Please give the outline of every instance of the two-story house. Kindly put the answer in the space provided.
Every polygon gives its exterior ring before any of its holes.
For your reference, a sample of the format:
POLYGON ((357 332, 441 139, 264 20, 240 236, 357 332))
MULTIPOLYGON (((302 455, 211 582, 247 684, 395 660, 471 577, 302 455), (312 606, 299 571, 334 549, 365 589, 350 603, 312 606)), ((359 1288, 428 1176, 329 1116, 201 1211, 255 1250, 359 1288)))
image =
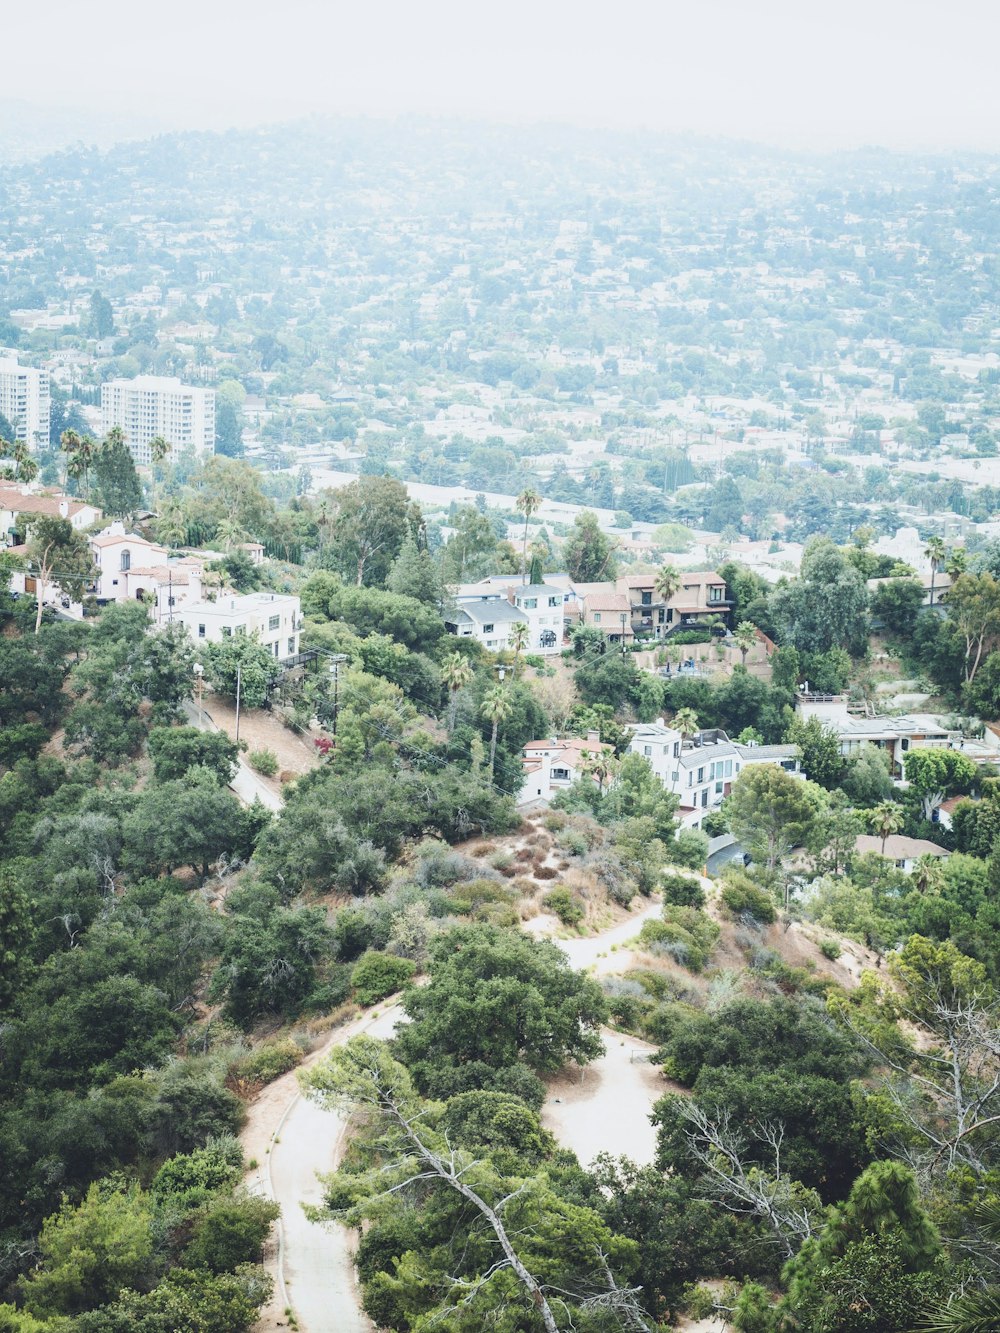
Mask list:
POLYGON ((445 616, 446 629, 458 636, 475 638, 492 652, 508 648, 511 629, 517 623, 526 624, 528 631, 525 652, 544 655, 558 653, 562 648, 565 625, 565 591, 561 586, 547 584, 517 584, 508 576, 494 576, 476 584, 460 586, 452 595, 455 610, 445 616))
POLYGON ((200 600, 202 595, 203 561, 198 558, 173 556, 166 548, 135 533, 127 532, 122 523, 116 521, 91 538, 90 543, 97 568, 96 594, 99 603, 141 600, 149 603, 151 617, 156 623, 173 621, 181 607, 200 600))
POLYGON ((685 571, 680 574, 677 590, 665 601, 657 590, 658 570, 644 574, 629 574, 617 579, 616 590, 628 599, 633 633, 641 637, 664 638, 676 630, 695 626, 712 617, 722 617, 722 623, 728 624, 732 604, 724 580, 713 571, 685 571))
POLYGON ((97 506, 61 493, 42 494, 14 483, 0 483, 0 548, 24 544, 33 518, 54 517, 67 519, 75 530, 82 531, 101 520, 102 512, 97 506))
POLYGON ((635 724, 629 749, 644 757, 664 786, 678 797, 681 823, 687 827, 699 827, 706 813, 720 805, 742 771, 749 766, 762 763, 774 763, 796 776, 802 776, 799 751, 796 745, 754 745, 731 741, 723 730, 707 729, 685 738, 661 718, 653 723, 635 724))
POLYGON ((585 738, 548 738, 527 743, 523 750, 524 783, 518 804, 528 804, 534 801, 548 802, 558 791, 566 789, 586 773, 589 760, 601 754, 612 754, 612 747, 601 742, 597 731, 590 731, 585 738))
POLYGON ((222 594, 214 601, 204 600, 181 607, 174 618, 184 624, 196 644, 218 642, 235 635, 256 635, 277 660, 285 660, 298 656, 300 645, 301 617, 300 599, 297 595, 268 592, 254 592, 240 595, 222 594))
POLYGON ((885 751, 888 756, 892 777, 903 777, 905 756, 913 748, 955 748, 961 740, 961 733, 941 726, 934 717, 924 714, 902 715, 875 715, 851 709, 847 696, 812 693, 804 690, 795 695, 795 712, 804 719, 816 717, 837 736, 841 755, 848 757, 858 752, 867 743, 885 751))

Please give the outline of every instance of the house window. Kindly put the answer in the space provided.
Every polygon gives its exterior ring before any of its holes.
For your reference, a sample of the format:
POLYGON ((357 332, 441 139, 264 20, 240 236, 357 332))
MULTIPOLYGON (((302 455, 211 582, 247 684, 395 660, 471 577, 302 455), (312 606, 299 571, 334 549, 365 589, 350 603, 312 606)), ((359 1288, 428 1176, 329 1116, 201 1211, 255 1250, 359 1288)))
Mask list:
POLYGON ((711 586, 708 591, 709 594, 708 599, 710 603, 722 602, 724 589, 719 586, 711 586))
POLYGON ((295 638, 289 638, 287 642, 288 646, 288 655, 291 656, 295 654, 295 638))
POLYGON ((644 746, 643 752, 645 756, 651 756, 652 752, 652 747, 647 745, 648 746, 644 746))
POLYGON ((246 632, 246 625, 236 625, 235 630, 236 634, 240 636, 245 636, 246 632))
POLYGON ((601 613, 594 613, 594 624, 597 625, 601 624, 601 613))
POLYGON ((680 742, 675 742, 673 746, 673 758, 679 758, 680 752, 680 742))
POLYGON ((130 569, 130 552, 126 550, 121 553, 120 564, 120 568, 121 572, 128 572, 130 569))
POLYGON ((704 767, 699 767, 697 773, 697 780, 700 785, 704 780, 704 767))
POLYGON ((558 607, 561 603, 561 598, 554 596, 550 596, 548 599, 548 607, 553 608, 558 607))
POLYGON ((652 591, 642 591, 640 597, 641 605, 646 606, 650 606, 652 603, 652 591))
POLYGON ((273 631, 279 629, 280 625, 280 615, 274 615, 269 618, 268 625, 268 630, 273 631))
POLYGON ((205 638, 206 632, 206 626, 203 624, 198 624, 198 638, 205 638))
POLYGON ((725 761, 725 769, 724 774, 727 778, 732 776, 733 766, 733 761, 730 759, 725 761))
POLYGON ((527 598, 525 599, 519 599, 518 604, 526 609, 536 609, 538 604, 537 598, 527 598))
POLYGON ((492 634, 494 631, 494 624, 490 623, 483 626, 483 634, 492 634))
POLYGON ((563 767, 564 768, 553 768, 551 771, 551 780, 556 781, 568 781, 570 776, 568 769, 563 767))
POLYGON ((227 626, 223 626, 221 632, 223 637, 232 637, 233 632, 231 627, 227 626))

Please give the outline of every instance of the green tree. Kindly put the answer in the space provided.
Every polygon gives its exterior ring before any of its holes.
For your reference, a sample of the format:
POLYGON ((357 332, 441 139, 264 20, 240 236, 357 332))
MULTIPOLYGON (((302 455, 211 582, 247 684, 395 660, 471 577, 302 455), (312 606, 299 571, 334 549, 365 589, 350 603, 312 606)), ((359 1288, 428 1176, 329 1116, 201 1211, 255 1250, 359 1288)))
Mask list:
POLYGON ((93 580, 95 573, 94 561, 86 538, 74 530, 68 519, 43 516, 32 523, 26 552, 28 567, 36 582, 36 608, 35 631, 37 636, 41 625, 45 591, 51 585, 58 587, 63 593, 78 601, 82 599, 83 591, 93 580))
POLYGON ((754 648, 759 641, 759 630, 750 620, 740 622, 734 633, 733 638, 741 654, 741 662, 744 667, 748 653, 754 648))
POLYGON ((890 760, 885 751, 869 743, 865 743, 847 759, 844 776, 841 785, 843 791, 856 806, 871 807, 890 799, 895 791, 889 771, 890 760))
POLYGON ((904 811, 895 801, 883 800, 870 810, 868 817, 873 833, 881 839, 881 853, 884 857, 887 838, 901 831, 905 821, 904 811))
POLYGON ((942 538, 933 535, 928 541, 927 546, 924 551, 924 555, 930 561, 931 577, 930 600, 932 606, 934 602, 935 578, 938 571, 943 568, 946 556, 946 545, 942 538))
POLYGON ((415 515, 404 484, 388 476, 364 476, 334 494, 337 508, 332 531, 332 559, 345 578, 352 578, 359 588, 364 584, 384 587, 390 571, 408 533, 419 520, 419 510, 415 515))
POLYGON ((514 932, 476 925, 452 928, 433 941, 430 982, 407 993, 403 1004, 412 1022, 399 1028, 395 1046, 413 1073, 418 1086, 432 1093, 455 1081, 455 1092, 482 1085, 489 1072, 508 1069, 522 1061, 535 1071, 555 1071, 571 1058, 584 1063, 596 1057, 602 1049, 598 1030, 606 1009, 598 983, 573 971, 557 946, 514 932))
POLYGON ((970 686, 975 679, 986 643, 1000 632, 1000 583, 989 573, 961 574, 949 589, 946 601, 948 621, 959 637, 964 650, 964 675, 966 684, 970 686))
POLYGON ((880 620, 887 631, 896 638, 909 639, 912 635, 915 621, 923 606, 925 595, 923 585, 915 578, 891 578, 877 587, 872 600, 872 614, 880 620))
POLYGON ((457 652, 451 654, 446 658, 441 672, 442 680, 448 691, 449 696, 448 709, 448 733, 454 730, 458 694, 471 683, 474 677, 473 668, 466 658, 457 652))
POLYGON ((124 433, 116 427, 110 431, 95 456, 93 466, 102 508, 106 514, 123 519, 133 517, 142 507, 142 489, 132 455, 126 443, 124 433))
POLYGON ((796 717, 788 729, 785 740, 799 747, 802 766, 808 778, 827 790, 832 790, 840 785, 844 774, 845 762, 840 752, 839 741, 836 732, 825 726, 818 717, 812 716, 806 720, 796 717))
POLYGON ((976 778, 976 767, 968 757, 956 751, 939 749, 915 749, 908 752, 904 759, 904 769, 910 790, 920 799, 924 819, 931 820, 935 811, 949 795, 969 790, 976 778))
POLYGON ((433 558, 425 548, 419 546, 413 534, 408 532, 392 564, 386 584, 388 592, 410 597, 435 608, 440 605, 443 595, 441 580, 433 558))
POLYGON ((803 554, 800 578, 783 588, 776 589, 771 600, 774 615, 781 629, 782 642, 793 645, 801 653, 822 653, 834 648, 843 648, 855 656, 863 653, 867 639, 868 596, 864 580, 842 551, 826 537, 812 537, 807 543, 803 554))
POLYGON ((112 337, 115 331, 113 309, 110 302, 100 291, 95 289, 91 294, 89 318, 87 329, 90 337, 101 340, 112 337))
POLYGON ((104 1191, 95 1182, 78 1205, 65 1199, 61 1210, 46 1220, 38 1241, 41 1263, 25 1284, 25 1304, 30 1311, 41 1316, 70 1315, 100 1306, 114 1299, 123 1287, 144 1285, 153 1268, 152 1212, 148 1201, 138 1188, 104 1191))
POLYGON ((196 727, 156 727, 150 733, 148 743, 156 780, 162 782, 182 778, 193 767, 214 773, 222 786, 228 784, 235 775, 238 765, 238 747, 222 732, 204 732, 196 727))
POLYGON ((281 674, 281 666, 256 635, 236 635, 203 646, 203 655, 208 679, 219 692, 235 700, 239 684, 241 706, 249 708, 258 708, 262 706, 272 686, 281 674))
POLYGON ((824 806, 822 790, 810 782, 798 780, 776 765, 764 763, 745 767, 722 806, 729 830, 756 858, 765 860, 769 870, 774 870, 791 849, 805 840, 816 816, 824 806))
POLYGON ((589 510, 576 515, 572 528, 563 545, 563 560, 572 580, 579 582, 595 582, 614 579, 616 572, 612 543, 601 530, 596 515, 589 510))

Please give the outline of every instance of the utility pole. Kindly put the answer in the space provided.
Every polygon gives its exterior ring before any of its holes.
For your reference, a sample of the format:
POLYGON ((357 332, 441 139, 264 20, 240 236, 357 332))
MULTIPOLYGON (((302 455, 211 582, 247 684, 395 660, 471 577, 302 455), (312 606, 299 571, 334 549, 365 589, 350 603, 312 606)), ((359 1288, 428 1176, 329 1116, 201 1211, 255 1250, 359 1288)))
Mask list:
POLYGON ((339 667, 348 660, 347 654, 330 654, 330 670, 333 682, 334 692, 332 726, 332 734, 334 741, 336 740, 339 709, 339 667))
POLYGON ((235 741, 238 745, 239 740, 240 718, 241 690, 241 680, 242 664, 237 664, 236 683, 236 708, 235 731, 235 741))
POLYGON ((626 624, 628 617, 628 613, 621 611, 620 616, 622 629, 621 640, 622 645, 621 649, 623 661, 625 660, 627 651, 626 644, 626 624))

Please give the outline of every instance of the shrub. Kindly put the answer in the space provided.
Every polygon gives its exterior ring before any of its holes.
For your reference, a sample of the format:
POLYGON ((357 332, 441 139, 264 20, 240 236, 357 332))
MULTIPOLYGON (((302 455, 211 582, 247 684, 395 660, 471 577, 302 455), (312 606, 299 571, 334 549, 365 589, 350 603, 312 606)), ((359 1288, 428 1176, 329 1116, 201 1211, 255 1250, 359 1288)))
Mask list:
POLYGON ((588 843, 583 833, 576 829, 568 829, 563 831, 559 839, 559 847, 568 855, 580 857, 588 852, 588 843))
POLYGON ((662 919, 644 922, 639 937, 643 945, 667 954, 692 971, 702 971, 720 934, 718 925, 697 908, 666 904, 664 908, 662 919))
POLYGON ((708 838, 700 829, 680 829, 673 841, 668 840, 665 845, 668 858, 675 864, 698 870, 705 865, 708 857, 708 838))
POLYGON ((769 924, 775 922, 777 913, 772 899, 744 874, 738 872, 728 876, 721 893, 722 902, 735 919, 748 914, 757 921, 769 924))
POLYGON ((257 772, 266 777, 272 777, 278 772, 279 764, 276 754, 267 748, 251 751, 248 757, 251 767, 257 772))
POLYGON ((697 908, 705 907, 705 894, 697 878, 676 872, 668 872, 661 875, 660 886, 665 902, 673 905, 697 908))
POLYGON ((822 955, 830 961, 836 961, 840 956, 842 952, 842 947, 838 942, 832 939, 825 939, 820 943, 819 948, 822 955))
POLYGON ((571 894, 570 890, 564 886, 557 886, 544 896, 543 903, 551 912, 555 914, 563 925, 569 927, 577 926, 583 919, 585 914, 583 904, 571 894))
POLYGON ((266 1085, 298 1065, 303 1057, 303 1050, 291 1037, 266 1042, 238 1059, 231 1068, 231 1075, 246 1084, 260 1086, 266 1085))
POLYGON ((378 952, 371 951, 362 956, 351 974, 351 981, 357 1002, 363 1006, 368 1006, 378 1002, 397 991, 411 979, 416 970, 416 965, 409 960, 378 952))
POLYGON ((534 877, 540 880, 546 880, 555 878, 559 872, 554 867, 543 865, 537 865, 534 870, 534 877))

